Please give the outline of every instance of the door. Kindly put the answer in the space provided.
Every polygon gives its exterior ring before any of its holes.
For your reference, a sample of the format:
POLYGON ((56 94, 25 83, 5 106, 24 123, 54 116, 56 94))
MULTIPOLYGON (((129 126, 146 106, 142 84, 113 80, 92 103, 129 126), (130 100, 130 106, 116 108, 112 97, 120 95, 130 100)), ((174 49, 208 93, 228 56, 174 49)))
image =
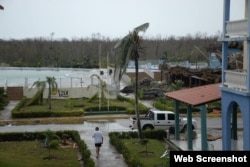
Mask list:
POLYGON ((171 128, 171 126, 174 127, 175 127, 175 114, 169 113, 167 115, 167 120, 168 130, 170 126, 171 128))
POLYGON ((167 129, 168 128, 167 124, 167 120, 166 120, 167 118, 167 114, 163 113, 157 113, 155 119, 155 128, 162 129, 167 129))

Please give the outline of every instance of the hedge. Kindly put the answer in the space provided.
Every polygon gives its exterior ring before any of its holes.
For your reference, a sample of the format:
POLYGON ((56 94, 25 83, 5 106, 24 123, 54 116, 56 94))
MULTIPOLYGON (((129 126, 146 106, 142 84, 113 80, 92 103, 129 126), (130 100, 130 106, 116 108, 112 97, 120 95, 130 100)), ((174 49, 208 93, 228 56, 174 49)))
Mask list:
MULTIPOLYGON (((135 99, 133 98, 129 98, 119 95, 117 96, 117 100, 122 101, 126 101, 134 105, 135 105, 135 99)), ((139 110, 140 114, 146 114, 148 112, 149 108, 143 104, 139 102, 138 104, 139 106, 139 110)), ((128 108, 126 109, 128 114, 135 114, 135 109, 134 107, 132 108, 128 108)))
POLYGON ((15 118, 31 118, 48 117, 59 117, 76 116, 82 116, 84 112, 83 111, 82 109, 76 110, 67 111, 63 112, 62 111, 58 112, 54 111, 45 111, 31 112, 27 112, 14 109, 13 111, 12 109, 12 117, 15 118))

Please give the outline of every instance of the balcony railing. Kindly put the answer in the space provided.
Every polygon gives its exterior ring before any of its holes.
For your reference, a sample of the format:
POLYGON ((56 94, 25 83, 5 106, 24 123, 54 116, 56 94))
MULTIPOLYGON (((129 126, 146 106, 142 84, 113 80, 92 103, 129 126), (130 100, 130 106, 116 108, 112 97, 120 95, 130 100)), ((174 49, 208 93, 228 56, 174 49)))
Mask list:
POLYGON ((228 87, 229 88, 230 88, 241 91, 247 91, 247 73, 244 71, 233 71, 225 70, 224 72, 225 76, 225 80, 223 85, 228 87))
POLYGON ((226 31, 225 35, 228 36, 242 36, 247 37, 249 36, 248 29, 248 20, 246 19, 242 19, 244 20, 240 20, 230 21, 226 22, 226 31))

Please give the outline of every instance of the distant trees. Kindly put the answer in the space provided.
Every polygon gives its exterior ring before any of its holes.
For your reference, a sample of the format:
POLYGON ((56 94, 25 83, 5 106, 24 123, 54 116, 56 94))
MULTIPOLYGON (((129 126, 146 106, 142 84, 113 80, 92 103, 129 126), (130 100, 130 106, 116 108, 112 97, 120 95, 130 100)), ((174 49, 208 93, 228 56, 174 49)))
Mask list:
MULTIPOLYGON (((115 64, 117 51, 110 52, 113 47, 118 40, 118 39, 112 40, 104 37, 99 34, 91 36, 93 38, 78 39, 66 40, 68 39, 54 40, 42 38, 19 40, 0 40, 0 63, 6 63, 12 66, 17 66, 24 67, 22 66, 35 67, 64 67, 87 68, 97 68, 99 60, 99 45, 101 44, 102 48, 101 57, 102 64, 106 63, 107 52, 111 53, 109 57, 110 64, 115 64)), ((140 60, 159 59, 162 57, 162 53, 167 51, 169 61, 185 60, 196 61, 200 53, 195 50, 194 46, 199 47, 206 54, 206 47, 211 43, 217 43, 217 36, 211 36, 209 37, 204 34, 198 33, 194 36, 189 35, 184 37, 179 37, 171 36, 163 38, 162 37, 152 38, 143 38, 142 43, 146 49, 144 55, 140 60)), ((202 56, 200 56, 201 58, 206 59, 202 56)))

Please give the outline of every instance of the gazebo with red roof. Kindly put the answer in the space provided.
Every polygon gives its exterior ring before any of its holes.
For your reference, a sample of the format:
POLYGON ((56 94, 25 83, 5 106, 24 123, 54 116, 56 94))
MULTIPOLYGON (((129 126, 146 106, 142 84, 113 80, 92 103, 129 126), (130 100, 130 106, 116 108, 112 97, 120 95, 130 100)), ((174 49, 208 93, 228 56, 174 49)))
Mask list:
POLYGON ((183 103, 187 105, 187 116, 188 122, 187 126, 188 138, 188 149, 192 150, 193 149, 192 138, 192 107, 201 107, 201 140, 202 150, 207 150, 207 134, 206 115, 207 111, 206 110, 205 104, 210 102, 217 101, 221 99, 221 92, 218 88, 220 84, 221 83, 215 83, 217 84, 212 84, 208 85, 185 89, 180 90, 166 93, 165 95, 175 101, 175 112, 176 116, 175 123, 175 140, 179 140, 180 139, 179 134, 179 102, 183 103))

